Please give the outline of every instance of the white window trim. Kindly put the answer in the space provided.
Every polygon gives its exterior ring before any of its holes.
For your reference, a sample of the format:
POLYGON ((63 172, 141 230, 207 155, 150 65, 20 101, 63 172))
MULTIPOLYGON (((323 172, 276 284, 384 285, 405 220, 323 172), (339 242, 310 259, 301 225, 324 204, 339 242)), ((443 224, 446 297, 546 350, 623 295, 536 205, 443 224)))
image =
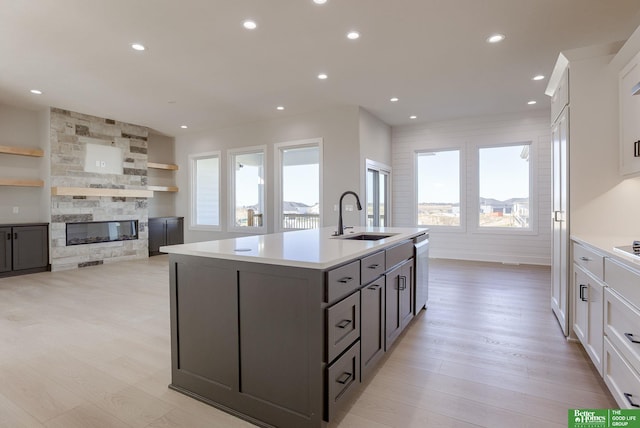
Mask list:
POLYGON ((467 200, 467 186, 466 179, 467 175, 466 164, 466 147, 459 145, 453 145, 434 148, 416 150, 414 153, 414 160, 412 165, 413 169, 412 173, 413 179, 413 223, 418 227, 427 227, 431 231, 454 233, 462 233, 466 232, 467 200), (418 159, 419 155, 426 153, 442 152, 447 151, 459 150, 459 174, 460 192, 459 196, 460 202, 460 226, 418 225, 418 215, 417 211, 418 203, 418 159))
POLYGON ((473 157, 470 161, 469 164, 473 171, 475 178, 475 185, 470 196, 474 202, 472 205, 474 208, 471 220, 472 224, 471 231, 475 234, 527 235, 538 235, 538 229, 537 180, 538 173, 537 168, 537 146, 533 139, 523 141, 503 143, 481 144, 476 144, 473 151, 473 157), (479 224, 480 199, 479 193, 480 179, 479 150, 483 148, 494 148, 516 146, 522 146, 528 144, 530 148, 529 161, 529 217, 530 228, 524 228, 493 227, 487 226, 481 227, 479 224))
POLYGON ((283 228, 281 223, 282 215, 282 152, 285 149, 311 147, 319 147, 319 201, 320 205, 319 216, 319 227, 323 228, 323 212, 324 208, 323 193, 323 138, 319 137, 315 138, 283 142, 274 144, 274 180, 275 184, 274 191, 274 230, 277 232, 283 232, 297 229, 289 229, 283 228))
POLYGON ((222 185, 221 180, 222 160, 221 151, 209 151, 211 152, 206 152, 188 155, 189 163, 189 182, 190 186, 189 199, 189 230, 216 231, 221 231, 223 220, 221 216, 221 211, 220 207, 222 199, 221 191, 222 185), (219 225, 200 225, 196 223, 196 187, 196 170, 195 165, 197 160, 202 159, 211 158, 213 157, 217 157, 219 162, 218 175, 218 199, 219 203, 218 213, 219 225))
POLYGON ((392 207, 393 203, 392 198, 392 167, 377 161, 365 159, 365 199, 364 221, 362 224, 367 224, 367 215, 366 208, 369 202, 367 198, 369 193, 367 177, 368 170, 372 169, 387 175, 387 193, 386 197, 387 199, 385 207, 386 210, 385 215, 387 223, 387 227, 393 226, 392 217, 392 207))
POLYGON ((261 145, 227 150, 228 168, 228 231, 234 232, 255 233, 264 234, 267 230, 267 222, 268 220, 266 202, 267 170, 266 145, 261 145), (236 203, 235 198, 235 168, 234 161, 236 155, 258 153, 260 152, 263 154, 264 184, 262 191, 262 198, 264 205, 262 226, 257 227, 249 226, 244 227, 235 225, 235 207, 236 203))

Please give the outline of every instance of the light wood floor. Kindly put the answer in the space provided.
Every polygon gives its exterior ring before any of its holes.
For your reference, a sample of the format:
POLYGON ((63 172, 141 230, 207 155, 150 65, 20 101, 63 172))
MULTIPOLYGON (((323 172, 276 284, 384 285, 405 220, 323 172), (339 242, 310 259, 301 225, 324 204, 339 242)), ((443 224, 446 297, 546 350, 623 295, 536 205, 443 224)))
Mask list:
MULTIPOLYGON (((336 426, 341 427, 566 427, 568 408, 610 408, 617 407, 580 346, 566 342, 549 308, 549 268, 433 260, 431 267, 431 305, 419 315, 336 426)), ((0 279, 0 427, 102 428, 107 427, 250 427, 248 423, 166 388, 170 380, 170 353, 167 255, 144 260, 106 265, 65 272, 37 274, 0 279)))

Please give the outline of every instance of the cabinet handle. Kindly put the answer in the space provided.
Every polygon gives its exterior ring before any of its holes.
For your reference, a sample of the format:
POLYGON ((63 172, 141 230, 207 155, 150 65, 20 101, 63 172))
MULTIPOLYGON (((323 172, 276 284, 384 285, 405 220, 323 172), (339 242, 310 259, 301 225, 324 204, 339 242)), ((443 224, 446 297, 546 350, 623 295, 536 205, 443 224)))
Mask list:
POLYGON ((633 402, 632 399, 633 395, 629 393, 624 393, 624 395, 627 400, 631 406, 638 408, 640 407, 640 405, 633 402))
POLYGON ((635 142, 634 143, 634 157, 640 157, 640 140, 635 142))
POLYGON ((380 286, 379 284, 373 284, 375 285, 368 286, 367 289, 372 290, 376 290, 381 287, 380 286))
POLYGON ((17 240, 18 239, 18 235, 16 231, 14 234, 14 240, 17 240))
POLYGON ((563 211, 554 211, 554 221, 557 222, 562 222, 564 221, 563 216, 563 211))
POLYGON ((352 320, 346 319, 345 319, 336 324, 336 327, 343 329, 347 327, 350 323, 351 325, 352 320))
POLYGON ((585 302, 589 301, 584 297, 584 291, 587 287, 586 285, 580 284, 580 289, 579 296, 581 301, 585 302))
POLYGON ((581 259, 579 260, 587 262, 593 260, 587 257, 583 256, 579 258, 581 259))
POLYGON ((11 240, 12 238, 11 233, 8 233, 7 236, 7 240, 11 240))
POLYGON ((634 339, 635 336, 633 334, 629 333, 624 333, 625 336, 630 342, 635 343, 640 343, 640 341, 634 339))
POLYGON ((339 279, 338 282, 343 283, 347 283, 353 280, 355 278, 351 277, 346 277, 339 279))
POLYGON ((398 290, 400 290, 401 291, 406 289, 406 276, 399 276, 398 279, 398 290))
POLYGON ((377 269, 379 266, 379 264, 373 264, 367 267, 370 269, 377 269))
POLYGON ((336 381, 341 384, 345 384, 351 379, 352 375, 351 373, 344 372, 336 381))

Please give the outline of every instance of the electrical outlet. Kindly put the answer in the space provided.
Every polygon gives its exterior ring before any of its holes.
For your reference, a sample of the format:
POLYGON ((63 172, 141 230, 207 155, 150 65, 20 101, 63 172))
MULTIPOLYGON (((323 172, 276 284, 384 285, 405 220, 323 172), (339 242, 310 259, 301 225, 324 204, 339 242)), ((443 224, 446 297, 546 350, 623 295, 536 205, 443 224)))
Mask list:
POLYGON ((337 212, 338 210, 338 204, 335 204, 333 208, 334 212, 337 212))
POLYGON ((101 161, 100 163, 100 167, 105 168, 106 166, 106 161, 101 161))
POLYGON ((349 212, 355 211, 354 210, 354 206, 349 204, 348 203, 345 207, 345 210, 349 212))
POLYGON ((98 167, 100 167, 100 161, 98 160, 95 161, 95 166, 98 167))
POLYGON ((19 214, 19 208, 18 206, 14 206, 12 212, 13 210, 13 214, 19 214))

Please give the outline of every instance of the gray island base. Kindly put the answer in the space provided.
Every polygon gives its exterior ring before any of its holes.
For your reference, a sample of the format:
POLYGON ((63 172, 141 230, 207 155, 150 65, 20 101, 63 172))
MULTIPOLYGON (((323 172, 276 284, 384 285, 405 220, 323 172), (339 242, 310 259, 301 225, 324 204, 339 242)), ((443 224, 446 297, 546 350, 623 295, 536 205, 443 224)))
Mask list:
MULTIPOLYGON (((365 232, 392 235, 376 241, 355 240, 330 237, 332 228, 309 230, 164 247, 160 250, 170 253, 170 284, 172 388, 258 425, 268 427, 321 427, 330 422, 358 388, 413 317, 427 302, 415 302, 415 241, 427 238, 426 230, 414 228, 380 228, 358 229, 345 237, 352 237, 365 232)), ((426 280, 426 271, 417 276, 426 280)))

